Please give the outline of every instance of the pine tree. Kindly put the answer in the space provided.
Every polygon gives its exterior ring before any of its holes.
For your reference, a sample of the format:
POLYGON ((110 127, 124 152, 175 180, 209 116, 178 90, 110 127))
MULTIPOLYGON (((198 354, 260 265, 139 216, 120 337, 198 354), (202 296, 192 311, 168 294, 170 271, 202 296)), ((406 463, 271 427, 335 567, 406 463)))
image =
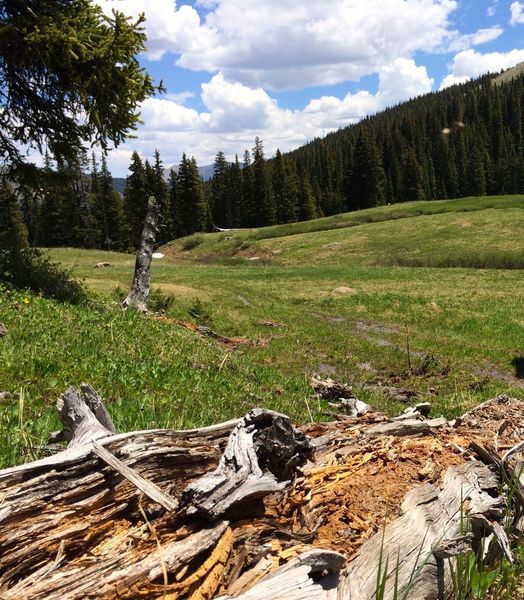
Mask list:
POLYGON ((28 233, 22 218, 22 214, 18 205, 16 197, 12 189, 4 180, 0 180, 0 249, 5 250, 19 250, 28 247, 28 233))
POLYGON ((298 219, 301 221, 305 221, 317 218, 317 210, 312 188, 306 175, 302 174, 300 180, 298 202, 298 219))
POLYGON ((402 201, 414 201, 427 199, 424 188, 424 180, 422 168, 416 157, 414 150, 411 148, 407 148, 404 155, 402 190, 402 201))
POLYGON ((479 146, 474 146, 469 158, 467 173, 468 171, 466 193, 473 196, 482 196, 486 194, 487 185, 486 178, 485 168, 482 153, 478 147, 479 146))
POLYGON ((241 167, 239 162, 238 155, 235 155, 235 162, 228 168, 226 183, 226 189, 227 201, 231 209, 231 226, 237 228, 243 226, 243 217, 242 212, 243 208, 242 197, 242 174, 241 167))
POLYGON ((177 202, 176 221, 181 223, 181 228, 178 235, 189 235, 195 232, 204 231, 207 229, 208 214, 208 208, 205 199, 196 161, 194 158, 188 159, 184 153, 178 170, 176 187, 177 191, 177 202))
POLYGON ((376 145, 372 137, 369 132, 362 128, 357 139, 354 154, 354 158, 353 169, 351 178, 350 201, 350 207, 353 209, 359 209, 371 207, 383 204, 384 200, 385 175, 380 156, 376 145))
POLYGON ((170 196, 168 186, 164 176, 164 170, 159 151, 155 149, 155 161, 153 167, 153 173, 150 185, 150 192, 155 198, 160 207, 161 225, 157 240, 160 244, 169 241, 173 236, 172 209, 170 205, 170 196))
POLYGON ((129 168, 130 174, 126 180, 126 185, 124 193, 124 209, 129 230, 129 241, 131 246, 136 247, 139 241, 146 212, 148 199, 147 192, 145 167, 140 157, 137 152, 133 152, 131 164, 129 168))
POLYGON ((255 226, 264 226, 271 225, 276 223, 276 211, 274 199, 271 188, 271 183, 266 160, 264 156, 263 144, 259 137, 255 137, 255 145, 252 150, 253 162, 253 202, 255 214, 255 226))
POLYGON ((113 189, 113 180, 110 172, 108 168, 106 159, 103 154, 100 173, 98 176, 95 195, 94 193, 96 210, 100 230, 102 234, 101 241, 101 247, 110 250, 124 250, 127 246, 127 238, 125 225, 123 201, 118 193, 113 189))
POLYGON ((277 150, 273 164, 273 193, 277 214, 277 221, 280 223, 289 223, 297 220, 298 202, 298 180, 294 166, 290 166, 278 148, 277 150))
POLYGON ((223 228, 231 227, 232 221, 232 209, 227 192, 226 183, 226 178, 228 169, 228 165, 224 153, 220 151, 216 155, 214 163, 214 174, 211 182, 210 199, 210 208, 212 215, 213 224, 223 228))
POLYGON ((250 154, 247 149, 244 153, 242 167, 242 193, 241 202, 242 224, 243 227, 248 227, 255 226, 255 211, 253 195, 253 188, 254 184, 253 175, 253 171, 250 154))

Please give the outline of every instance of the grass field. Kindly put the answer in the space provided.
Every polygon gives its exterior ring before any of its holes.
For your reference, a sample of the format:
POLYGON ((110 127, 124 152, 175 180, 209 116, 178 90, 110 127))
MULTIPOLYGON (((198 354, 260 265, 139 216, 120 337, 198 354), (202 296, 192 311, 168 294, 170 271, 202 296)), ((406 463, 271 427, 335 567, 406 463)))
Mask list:
POLYGON ((174 297, 169 316, 202 324, 228 336, 244 336, 256 343, 234 350, 168 322, 119 311, 114 288, 128 289, 135 261, 132 255, 71 249, 54 249, 50 253, 97 293, 89 307, 70 307, 19 292, 3 293, 0 298, 0 318, 10 333, 0 340, 0 387, 21 393, 21 399, 1 406, 0 456, 4 465, 30 458, 47 431, 57 427, 52 403, 67 385, 89 381, 103 393, 120 430, 154 427, 187 427, 219 421, 246 412, 251 406, 262 405, 289 413, 297 422, 321 418, 326 407, 313 398, 307 381, 313 372, 354 384, 355 394, 380 409, 395 413, 406 406, 387 401, 377 384, 407 387, 433 403, 435 412, 451 416, 484 399, 503 392, 524 397, 522 366, 524 351, 524 196, 402 204, 302 223, 255 230, 194 235, 165 246, 166 258, 154 262, 152 276, 155 287, 174 297), (94 263, 107 260, 109 268, 93 269, 94 263))

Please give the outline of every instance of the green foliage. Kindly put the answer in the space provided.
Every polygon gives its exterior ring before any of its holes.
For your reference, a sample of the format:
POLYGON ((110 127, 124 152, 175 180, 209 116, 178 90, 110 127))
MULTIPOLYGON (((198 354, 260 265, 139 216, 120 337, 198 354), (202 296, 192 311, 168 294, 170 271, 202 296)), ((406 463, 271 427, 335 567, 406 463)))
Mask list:
POLYGON ((158 313, 167 313, 175 303, 175 298, 172 294, 166 293, 160 288, 154 286, 150 291, 148 296, 147 303, 148 310, 158 313))
POLYGON ((478 560, 476 554, 471 552, 467 554, 458 556, 454 561, 449 560, 453 590, 453 600, 484 600, 488 598, 488 593, 493 586, 498 576, 498 568, 488 569, 478 565, 478 560))
POLYGON ((199 298, 188 308, 188 314, 198 323, 202 325, 208 325, 212 319, 211 314, 199 298))
POLYGON ((85 302, 88 297, 84 286, 71 276, 70 272, 48 258, 42 251, 33 248, 22 250, 0 250, 0 282, 18 289, 28 289, 41 294, 46 297, 74 304, 85 302))
POLYGON ((143 163, 138 153, 133 151, 131 164, 129 168, 130 173, 126 180, 126 185, 124 195, 124 208, 129 228, 131 246, 136 248, 139 242, 147 207, 148 198, 147 195, 147 186, 145 168, 143 163))
POLYGON ((140 66, 135 57, 145 46, 145 36, 142 24, 143 16, 134 22, 120 12, 114 12, 111 17, 106 16, 98 5, 90 0, 73 0, 67 3, 44 0, 27 5, 13 0, 5 0, 0 9, 0 20, 2 31, 0 39, 0 85, 2 89, 0 129, 0 155, 13 169, 25 162, 18 145, 29 145, 41 151, 46 144, 54 155, 61 158, 74 158, 86 140, 94 141, 105 147, 109 144, 118 145, 139 122, 138 105, 155 91, 152 81, 140 66))
POLYGON ((199 246, 204 241, 204 237, 200 234, 193 234, 193 235, 186 237, 182 243, 182 250, 187 251, 191 250, 199 246))
POLYGON ((26 248, 28 245, 28 234, 27 229, 22 219, 22 215, 15 196, 9 185, 4 181, 0 181, 0 250, 26 248))
POLYGON ((184 153, 178 170, 176 182, 176 204, 174 208, 175 217, 174 220, 177 227, 177 236, 182 236, 206 230, 208 223, 208 207, 205 199, 196 161, 194 158, 188 159, 184 153))

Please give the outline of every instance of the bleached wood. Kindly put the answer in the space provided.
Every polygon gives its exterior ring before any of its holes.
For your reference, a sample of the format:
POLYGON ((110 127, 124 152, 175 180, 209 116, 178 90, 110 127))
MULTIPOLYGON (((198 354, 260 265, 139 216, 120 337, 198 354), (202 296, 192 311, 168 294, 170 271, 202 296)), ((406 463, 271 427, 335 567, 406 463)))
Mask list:
POLYGON ((158 486, 142 477, 142 476, 119 460, 102 446, 95 441, 93 444, 94 451, 101 459, 118 472, 135 486, 153 501, 159 504, 169 511, 177 510, 178 503, 175 499, 163 492, 158 486))
POLYGON ((292 426, 288 416, 262 409, 254 409, 244 417, 231 434, 227 446, 216 470, 191 484, 185 489, 182 498, 182 503, 189 515, 197 513, 211 519, 216 519, 236 504, 282 490, 293 476, 297 466, 303 463, 312 450, 303 434, 292 426))
POLYGON ((141 237, 140 245, 137 253, 135 265, 134 276, 130 292, 121 305, 125 308, 132 306, 141 312, 147 312, 147 300, 150 288, 150 271, 155 242, 159 224, 160 214, 160 207, 153 196, 148 199, 147 210, 141 237))
POLYGON ((336 600, 339 581, 339 573, 345 562, 345 556, 334 551, 324 550, 312 550, 301 554, 282 567, 265 577, 247 591, 234 596, 220 596, 217 600, 274 600, 336 600))
MULTIPOLYGON (((395 578, 398 570, 398 596, 421 600, 436 600, 438 596, 438 577, 437 560, 434 554, 449 539, 456 538, 461 532, 461 525, 472 515, 488 515, 491 520, 502 520, 504 501, 497 493, 499 488, 498 478, 480 462, 470 462, 448 469, 440 486, 426 484, 407 493, 402 505, 402 516, 376 534, 362 546, 354 560, 349 564, 347 573, 343 574, 338 598, 358 598, 362 600, 372 600, 375 594, 379 564, 384 570, 387 560, 389 576, 387 580, 385 600, 393 599, 395 578)), ((446 589, 450 583, 449 573, 445 574, 446 589)))
POLYGON ((78 389, 71 385, 57 401, 57 409, 63 425, 62 438, 69 442, 69 446, 81 445, 114 434, 114 426, 100 400, 92 388, 84 384, 84 388, 78 389), (87 401, 93 406, 108 426, 112 426, 113 430, 103 425, 90 408, 87 401))
MULTIPOLYGON (((489 558, 496 542, 509 557, 511 552, 501 521, 508 500, 498 497, 503 460, 493 457, 499 471, 494 473, 464 451, 453 456, 451 450, 457 437, 464 448, 481 433, 475 425, 452 430, 441 420, 410 419, 427 425, 427 434, 414 427, 400 440, 390 433, 403 424, 378 413, 329 424, 312 424, 306 429, 313 437, 311 445, 284 415, 256 409, 242 419, 199 430, 177 432, 161 430, 114 435, 72 447, 56 455, 0 472, 0 599, 77 600, 84 598, 107 600, 169 600, 222 598, 308 600, 373 599, 381 546, 389 561, 386 600, 390 600, 398 556, 400 596, 412 600, 443 598, 450 581, 446 557, 480 547, 483 537, 489 536, 489 558), (378 517, 376 499, 366 506, 367 492, 373 494, 373 474, 395 493, 397 471, 402 491, 412 488, 405 496, 401 515, 373 536, 378 517), (442 465, 464 463, 431 475, 432 484, 418 485, 425 449, 434 463, 442 457, 442 465), (395 426, 382 435, 368 435, 378 424, 395 426), (461 536, 461 520, 472 524, 472 538, 461 536), (312 458, 297 474, 297 468, 311 450, 312 458), (357 479, 365 489, 362 495, 354 494, 357 479), (349 542, 340 527, 349 522, 349 542), (174 508, 186 489, 179 510, 174 508)), ((500 438, 502 447, 514 446, 524 425, 517 420, 523 406, 514 399, 509 407, 516 435, 500 438)), ((78 394, 99 426, 96 402, 89 404, 90 391, 83 387, 78 394)), ((504 467, 515 469, 512 452, 504 467)), ((485 415, 478 416, 496 431, 485 415)))

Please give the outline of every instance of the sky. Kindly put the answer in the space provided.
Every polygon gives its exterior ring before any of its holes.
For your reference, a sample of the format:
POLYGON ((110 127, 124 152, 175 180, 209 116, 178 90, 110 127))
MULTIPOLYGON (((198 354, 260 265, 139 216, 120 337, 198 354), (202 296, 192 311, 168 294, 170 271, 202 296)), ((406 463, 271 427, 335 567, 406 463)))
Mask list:
POLYGON ((211 164, 218 151, 223 151, 229 161, 253 146, 256 135, 263 140, 266 156, 273 156, 277 148, 284 152, 410 98, 476 77, 486 72, 497 72, 524 61, 524 0, 124 0, 96 0, 106 12, 116 9, 130 15, 146 14, 147 49, 138 59, 158 84, 162 80, 167 92, 146 100, 141 107, 142 122, 132 139, 110 152, 107 160, 114 176, 126 177, 132 151, 137 150, 143 159, 152 158, 157 148, 166 167, 179 163, 183 152, 196 158, 200 166, 211 164))

